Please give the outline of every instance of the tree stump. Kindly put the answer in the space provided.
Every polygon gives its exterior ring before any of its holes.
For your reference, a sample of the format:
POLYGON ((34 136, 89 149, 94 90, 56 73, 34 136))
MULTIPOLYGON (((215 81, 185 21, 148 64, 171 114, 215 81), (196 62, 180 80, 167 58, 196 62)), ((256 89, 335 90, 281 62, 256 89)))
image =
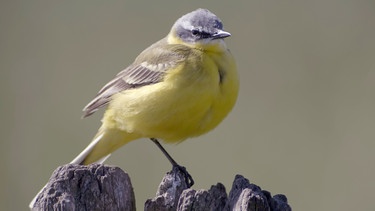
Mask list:
MULTIPOLYGON (((84 166, 72 164, 68 164, 59 167, 55 170, 47 184, 38 195, 35 202, 32 206, 32 210, 135 210, 135 201, 133 189, 129 176, 118 167, 98 164, 93 164, 88 166, 84 166)), ((291 211, 291 207, 288 204, 286 196, 279 194, 272 197, 270 192, 263 190, 258 186, 249 182, 249 180, 240 175, 236 175, 231 189, 228 195, 223 184, 219 183, 213 186, 208 190, 196 190, 188 188, 183 174, 175 168, 172 171, 167 173, 160 184, 155 198, 146 200, 144 210, 149 211, 154 211, 177 210, 181 211, 196 210, 200 211, 219 210, 280 211, 291 211)))
POLYGON ((59 167, 54 171, 48 183, 42 190, 37 197, 32 209, 33 210, 46 210, 50 211, 55 210, 75 210, 79 211, 88 210, 122 210, 131 211, 135 210, 135 198, 131 182, 129 177, 124 171, 117 167, 97 164, 94 164, 87 166, 72 164, 68 164, 59 167))

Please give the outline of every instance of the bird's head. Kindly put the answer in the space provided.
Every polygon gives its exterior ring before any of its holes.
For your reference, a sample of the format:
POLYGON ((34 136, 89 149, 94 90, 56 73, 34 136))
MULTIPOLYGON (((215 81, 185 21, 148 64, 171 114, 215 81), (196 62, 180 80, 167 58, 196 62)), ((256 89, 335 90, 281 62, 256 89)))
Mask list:
POLYGON ((169 44, 185 44, 191 46, 191 47, 204 48, 204 49, 210 46, 221 45, 225 45, 222 39, 231 36, 230 33, 223 30, 223 25, 221 21, 217 16, 206 9, 198 9, 185 15, 178 19, 173 26, 169 35, 168 40, 169 44))

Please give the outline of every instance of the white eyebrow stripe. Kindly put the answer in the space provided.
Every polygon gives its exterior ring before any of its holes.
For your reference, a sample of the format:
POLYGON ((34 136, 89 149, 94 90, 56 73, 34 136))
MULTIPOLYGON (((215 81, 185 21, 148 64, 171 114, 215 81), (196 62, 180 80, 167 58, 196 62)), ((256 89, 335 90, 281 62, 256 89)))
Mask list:
POLYGON ((189 30, 191 30, 195 27, 190 23, 192 22, 187 21, 183 21, 180 23, 183 28, 189 30))

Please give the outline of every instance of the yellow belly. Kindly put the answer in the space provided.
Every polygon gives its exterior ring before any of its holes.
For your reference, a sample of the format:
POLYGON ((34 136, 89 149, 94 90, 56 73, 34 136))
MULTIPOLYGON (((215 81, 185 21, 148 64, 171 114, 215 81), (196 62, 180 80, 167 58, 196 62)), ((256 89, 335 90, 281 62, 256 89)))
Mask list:
POLYGON ((159 138, 167 142, 177 142, 185 140, 186 138, 200 135, 209 131, 216 127, 225 117, 230 111, 234 105, 238 94, 238 81, 235 63, 229 51, 219 53, 215 52, 198 53, 188 60, 185 64, 171 70, 166 75, 163 81, 158 83, 124 91, 113 96, 113 98, 103 118, 103 127, 116 128, 131 133, 138 134, 142 137, 155 138, 159 138))

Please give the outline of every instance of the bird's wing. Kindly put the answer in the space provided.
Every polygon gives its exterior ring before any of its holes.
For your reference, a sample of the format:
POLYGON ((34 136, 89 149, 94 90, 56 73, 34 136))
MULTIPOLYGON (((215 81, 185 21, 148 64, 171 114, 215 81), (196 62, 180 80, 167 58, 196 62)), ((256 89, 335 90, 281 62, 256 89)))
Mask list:
POLYGON ((181 63, 186 57, 189 52, 188 48, 182 45, 167 45, 164 40, 162 40, 148 48, 139 55, 133 64, 117 74, 115 78, 109 82, 101 89, 93 100, 85 106, 83 110, 84 114, 83 117, 86 117, 92 114, 109 103, 113 95, 124 90, 135 88, 152 84, 157 83, 163 80, 163 77, 168 70, 172 69, 181 63))

